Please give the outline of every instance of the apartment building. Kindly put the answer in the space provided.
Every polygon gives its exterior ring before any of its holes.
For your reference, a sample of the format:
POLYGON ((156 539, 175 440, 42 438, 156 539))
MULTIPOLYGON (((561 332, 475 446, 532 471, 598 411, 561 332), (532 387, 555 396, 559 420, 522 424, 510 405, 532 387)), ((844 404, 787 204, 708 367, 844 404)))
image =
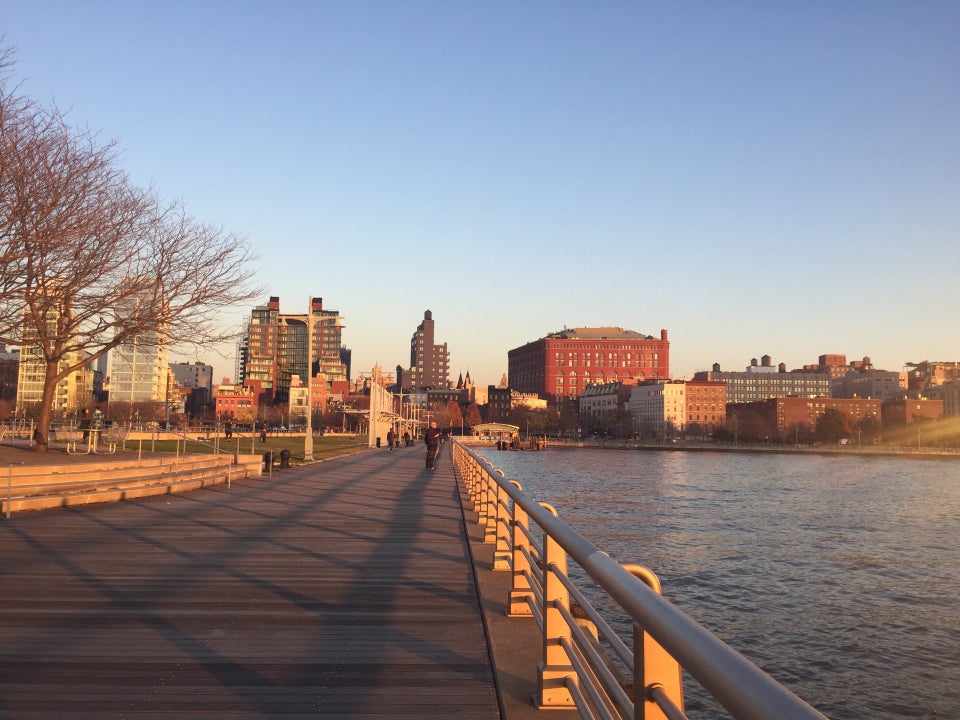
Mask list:
POLYGON ((281 313, 279 296, 270 296, 268 303, 253 309, 238 351, 238 375, 241 386, 251 380, 257 381, 262 389, 261 402, 288 404, 294 375, 304 378, 323 374, 328 384, 340 383, 347 384, 348 370, 343 358, 350 355, 342 345, 342 318, 338 311, 323 309, 323 298, 310 298, 309 313, 289 314, 281 313), (308 330, 308 317, 311 324, 308 330))
POLYGON ((721 371, 719 364, 714 364, 712 371, 702 371, 694 374, 694 381, 723 382, 726 388, 726 402, 736 404, 760 401, 771 398, 792 396, 801 397, 831 396, 831 372, 804 370, 787 371, 784 363, 774 366, 769 355, 764 355, 759 363, 755 358, 744 371, 721 371))
POLYGON ((410 367, 406 369, 397 366, 397 385, 405 390, 434 389, 450 388, 450 358, 447 343, 440 344, 435 341, 435 323, 430 310, 426 310, 423 320, 412 335, 410 343, 410 367))
POLYGON ((644 380, 669 378, 669 343, 667 330, 662 330, 659 338, 616 327, 581 327, 552 333, 508 352, 509 387, 524 393, 536 393, 553 403, 561 399, 578 400, 587 386, 619 382, 636 383, 644 380))

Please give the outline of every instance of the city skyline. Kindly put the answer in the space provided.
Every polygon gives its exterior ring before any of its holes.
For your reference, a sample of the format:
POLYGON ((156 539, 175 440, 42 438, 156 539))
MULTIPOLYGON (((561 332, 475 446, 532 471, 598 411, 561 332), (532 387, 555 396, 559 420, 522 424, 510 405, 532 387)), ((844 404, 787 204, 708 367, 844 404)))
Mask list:
MULTIPOLYGON (((844 5, 772 3, 587 6, 541 2, 457 7, 439 2, 239 5, 215 1, 201 4, 17 3, 1 0, 4 45, 16 51, 12 76, 24 94, 68 108, 70 121, 118 140, 122 166, 135 182, 183 201, 199 219, 246 235, 262 258, 257 281, 292 313, 319 296, 342 311, 355 374, 405 364, 410 330, 429 308, 436 319, 437 340, 449 344, 451 378, 468 371, 479 385, 497 384, 507 368, 507 351, 567 327, 616 326, 653 336, 670 331, 670 374, 683 378, 713 365, 738 370, 765 353, 794 369, 832 352, 897 371, 908 361, 960 359, 954 273, 960 259, 960 128, 960 5, 948 2, 883 2, 844 5)), ((179 357, 214 364, 216 380, 233 373, 233 346, 218 360, 206 350, 179 357)), ((239 330, 249 306, 224 321, 239 330)))

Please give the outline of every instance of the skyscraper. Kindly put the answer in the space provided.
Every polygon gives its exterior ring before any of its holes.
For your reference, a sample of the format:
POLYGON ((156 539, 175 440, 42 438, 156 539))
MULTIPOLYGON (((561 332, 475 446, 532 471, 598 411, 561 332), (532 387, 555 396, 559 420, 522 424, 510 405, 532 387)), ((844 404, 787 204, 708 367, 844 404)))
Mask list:
POLYGON ((240 366, 239 378, 242 385, 249 380, 259 380, 265 397, 260 401, 279 403, 288 403, 292 379, 295 375, 304 380, 322 373, 328 382, 347 381, 347 367, 341 359, 342 319, 337 310, 324 310, 322 298, 310 298, 310 316, 312 320, 311 348, 308 353, 307 314, 284 314, 280 312, 280 298, 272 295, 266 305, 254 308, 239 350, 240 366))
POLYGON ((403 389, 421 389, 428 388, 439 389, 449 387, 449 354, 447 344, 436 344, 434 323, 431 310, 426 310, 422 321, 411 338, 410 349, 410 367, 407 371, 397 367, 398 383, 403 389))

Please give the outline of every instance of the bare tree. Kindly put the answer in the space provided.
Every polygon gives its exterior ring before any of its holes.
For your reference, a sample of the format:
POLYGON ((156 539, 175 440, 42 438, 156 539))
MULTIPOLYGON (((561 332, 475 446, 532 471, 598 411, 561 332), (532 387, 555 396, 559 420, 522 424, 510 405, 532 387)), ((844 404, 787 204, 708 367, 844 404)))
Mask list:
POLYGON ((57 383, 117 346, 133 342, 175 345, 217 343, 233 337, 221 323, 221 311, 256 297, 260 289, 251 287, 255 259, 245 239, 189 217, 180 203, 163 204, 154 193, 135 188, 118 165, 115 142, 100 142, 94 132, 70 128, 62 111, 19 96, 0 81, 0 342, 27 346, 47 363, 38 424, 38 450, 45 451, 57 383))

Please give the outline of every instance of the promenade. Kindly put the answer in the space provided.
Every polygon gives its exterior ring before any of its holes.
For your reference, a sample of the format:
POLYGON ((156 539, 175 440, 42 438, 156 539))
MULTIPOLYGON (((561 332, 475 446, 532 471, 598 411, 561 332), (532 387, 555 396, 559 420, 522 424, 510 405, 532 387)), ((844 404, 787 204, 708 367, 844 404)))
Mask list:
MULTIPOLYGON (((82 720, 112 718, 390 718, 455 717, 465 720, 501 717, 481 604, 453 470, 445 449, 437 472, 424 471, 422 446, 411 449, 373 451, 301 467, 224 487, 132 501, 22 513, 0 523, 0 719, 82 720)), ((522 679, 507 671, 507 694, 518 688, 508 703, 523 705, 529 698, 522 679)), ((507 640, 505 666, 513 660, 507 640)))

